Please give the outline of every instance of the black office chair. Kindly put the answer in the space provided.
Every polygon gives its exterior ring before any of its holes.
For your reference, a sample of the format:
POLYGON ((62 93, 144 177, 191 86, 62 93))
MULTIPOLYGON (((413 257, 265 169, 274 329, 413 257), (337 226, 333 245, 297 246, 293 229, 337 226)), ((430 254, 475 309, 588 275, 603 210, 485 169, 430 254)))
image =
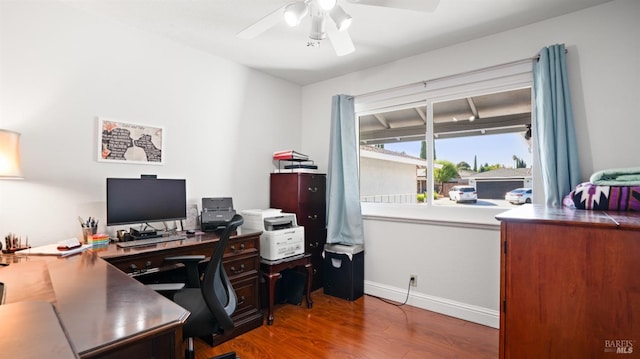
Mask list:
MULTIPOLYGON (((210 335, 233 329, 234 324, 230 316, 235 310, 237 303, 237 298, 234 290, 223 267, 222 259, 231 235, 244 221, 241 215, 235 215, 231 221, 225 227, 207 265, 201 280, 199 274, 198 265, 205 257, 201 255, 181 256, 164 258, 168 261, 177 261, 185 264, 187 271, 187 284, 180 290, 174 293, 172 297, 173 301, 188 310, 191 314, 187 319, 183 328, 183 337, 188 341, 185 355, 187 359, 194 359, 194 347, 193 338, 210 335)), ((217 356, 212 359, 236 359, 235 351, 217 356)), ((150 286, 160 292, 172 289, 164 284, 150 286)))

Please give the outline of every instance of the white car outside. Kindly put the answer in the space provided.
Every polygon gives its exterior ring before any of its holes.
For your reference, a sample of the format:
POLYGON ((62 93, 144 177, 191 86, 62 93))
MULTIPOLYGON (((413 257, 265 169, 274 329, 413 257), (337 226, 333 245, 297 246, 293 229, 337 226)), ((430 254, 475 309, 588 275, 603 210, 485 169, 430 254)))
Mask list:
POLYGON ((460 202, 467 202, 477 203, 477 194, 476 189, 472 186, 453 186, 449 192, 449 199, 453 201, 460 202))
POLYGON ((532 188, 517 188, 505 194, 505 200, 512 204, 517 204, 532 203, 532 188))

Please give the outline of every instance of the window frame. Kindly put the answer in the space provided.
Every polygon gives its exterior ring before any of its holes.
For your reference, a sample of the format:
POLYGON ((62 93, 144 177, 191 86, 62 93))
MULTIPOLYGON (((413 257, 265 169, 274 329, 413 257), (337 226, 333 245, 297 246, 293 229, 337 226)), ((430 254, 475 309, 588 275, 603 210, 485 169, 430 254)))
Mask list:
MULTIPOLYGON (((435 103, 447 101, 469 96, 473 96, 533 87, 532 59, 515 62, 414 84, 355 97, 355 114, 356 128, 359 128, 359 117, 364 115, 394 110, 422 105, 426 106, 426 129, 425 136, 427 155, 427 169, 433 169, 433 156, 434 146, 433 129, 433 107, 435 103)), ((434 205, 433 196, 426 196, 425 204, 405 204, 399 205, 361 202, 363 215, 377 217, 390 217, 412 221, 417 219, 449 222, 453 221, 471 223, 496 225, 495 214, 505 211, 504 206, 497 209, 471 206, 451 207, 434 205)), ((543 197, 540 173, 534 168, 540 168, 536 138, 532 135, 532 176, 532 185, 535 189, 533 201, 543 197)), ((433 193, 434 188, 433 170, 427 170, 428 193, 433 193)), ((532 105, 531 124, 535 130, 535 111, 532 105)), ((359 130, 356 137, 359 144, 359 130)), ((358 167, 360 157, 358 151, 358 167)), ((532 102, 534 101, 532 89, 532 102)))

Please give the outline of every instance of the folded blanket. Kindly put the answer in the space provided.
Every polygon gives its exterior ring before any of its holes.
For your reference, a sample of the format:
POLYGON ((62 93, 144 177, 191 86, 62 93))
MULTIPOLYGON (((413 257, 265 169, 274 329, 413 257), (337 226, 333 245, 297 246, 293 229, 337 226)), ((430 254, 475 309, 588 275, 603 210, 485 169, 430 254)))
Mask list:
POLYGON ((612 186, 596 185, 592 183, 586 182, 580 184, 563 199, 563 205, 567 207, 581 209, 592 210, 625 211, 640 211, 640 186, 612 186))
POLYGON ((640 167, 632 167, 626 168, 611 169, 595 172, 590 178, 590 182, 596 185, 615 186, 640 186, 640 167))

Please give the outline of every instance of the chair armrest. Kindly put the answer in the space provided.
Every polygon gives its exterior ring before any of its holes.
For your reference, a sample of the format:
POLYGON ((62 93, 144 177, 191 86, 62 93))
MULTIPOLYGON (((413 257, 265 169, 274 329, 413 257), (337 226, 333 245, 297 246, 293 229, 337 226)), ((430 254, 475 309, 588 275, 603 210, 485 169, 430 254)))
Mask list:
POLYGON ((174 295, 185 287, 185 283, 161 283, 159 284, 146 284, 145 286, 153 290, 167 298, 173 301, 174 295))
POLYGON ((147 284, 146 286, 158 292, 176 292, 184 288, 186 284, 182 283, 162 283, 158 284, 147 284))
POLYGON ((187 275, 186 282, 186 286, 192 288, 196 288, 200 287, 200 274, 198 268, 199 263, 207 257, 203 255, 184 255, 182 256, 177 256, 167 257, 163 260, 170 262, 178 262, 184 264, 186 269, 187 275))
POLYGON ((207 257, 204 255, 185 255, 181 256, 177 256, 167 257, 163 259, 166 261, 180 262, 185 264, 194 262, 197 263, 204 260, 207 257))

